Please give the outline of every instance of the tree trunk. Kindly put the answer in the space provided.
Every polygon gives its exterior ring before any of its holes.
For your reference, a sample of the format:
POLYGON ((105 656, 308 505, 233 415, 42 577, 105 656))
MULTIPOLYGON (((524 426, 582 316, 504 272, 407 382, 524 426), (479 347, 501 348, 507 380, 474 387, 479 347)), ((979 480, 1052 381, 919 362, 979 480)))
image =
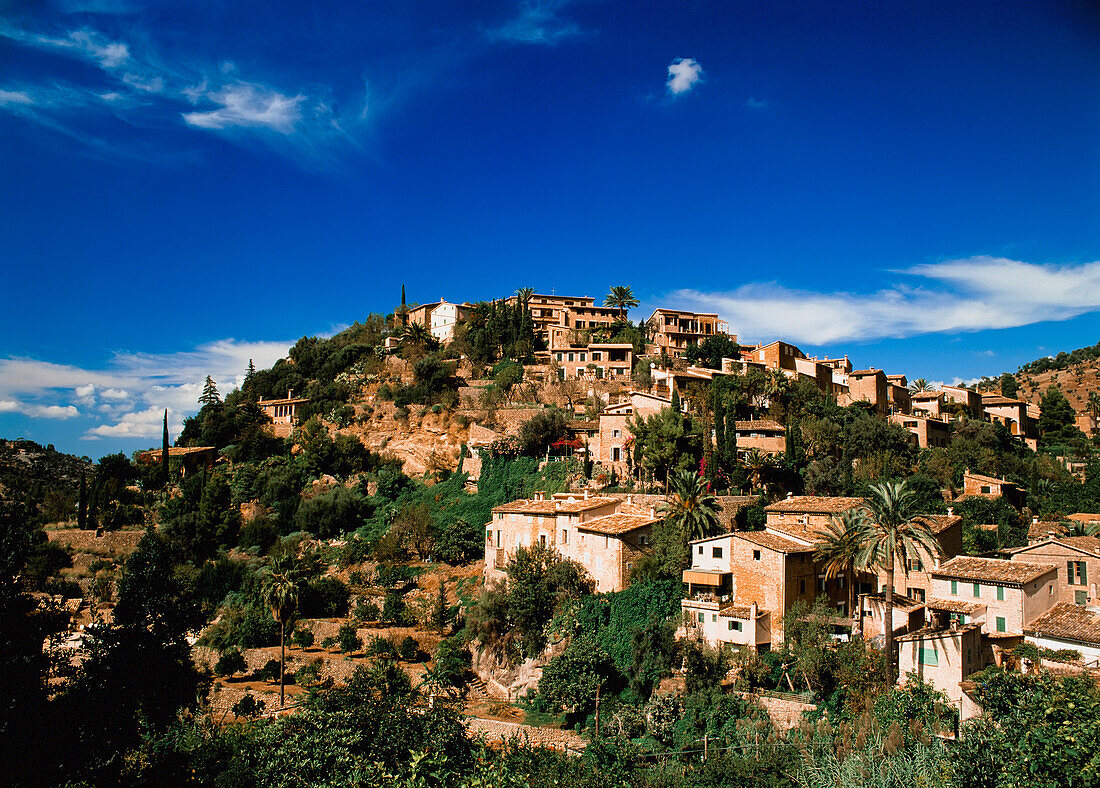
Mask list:
POLYGON ((894 638, 892 622, 893 604, 893 586, 895 569, 893 545, 891 541, 887 546, 886 586, 885 591, 885 619, 884 623, 885 631, 885 658, 887 686, 891 687, 894 682, 894 638))
POLYGON ((280 674, 279 678, 280 690, 280 708, 285 707, 285 623, 280 620, 280 674))

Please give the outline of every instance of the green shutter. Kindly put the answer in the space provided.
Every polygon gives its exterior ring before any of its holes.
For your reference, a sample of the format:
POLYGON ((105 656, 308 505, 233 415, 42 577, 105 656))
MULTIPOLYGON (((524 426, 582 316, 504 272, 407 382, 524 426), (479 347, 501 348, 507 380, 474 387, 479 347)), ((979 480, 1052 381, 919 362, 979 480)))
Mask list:
POLYGON ((998 601, 1004 601, 1004 587, 999 585, 996 587, 997 593, 996 597, 998 601))
POLYGON ((951 595, 958 595, 958 585, 956 580, 950 580, 951 591, 951 595))
POLYGON ((977 583, 973 583, 973 596, 976 598, 980 598, 981 595, 980 590, 980 585, 977 583))
POLYGON ((1088 582, 1087 577, 1087 563, 1084 561, 1080 561, 1078 564, 1080 584, 1083 585, 1087 585, 1088 582))
POLYGON ((997 616, 996 619, 996 632, 1006 632, 1006 618, 997 616))
POLYGON ((938 654, 934 648, 922 648, 924 647, 918 649, 918 663, 922 665, 933 666, 938 666, 938 654))

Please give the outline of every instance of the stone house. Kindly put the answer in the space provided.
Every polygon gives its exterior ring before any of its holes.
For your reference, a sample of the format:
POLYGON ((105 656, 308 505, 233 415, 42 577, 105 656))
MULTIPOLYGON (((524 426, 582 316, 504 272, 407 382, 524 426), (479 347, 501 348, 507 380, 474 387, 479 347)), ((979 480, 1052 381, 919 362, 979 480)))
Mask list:
POLYGON ((847 395, 838 399, 838 403, 844 405, 862 401, 870 403, 877 414, 885 416, 889 410, 889 401, 888 386, 885 374, 881 369, 871 369, 854 371, 848 374, 848 390, 847 395))
POLYGON ((586 346, 551 351, 551 359, 556 362, 558 380, 575 379, 597 379, 616 380, 625 382, 630 380, 633 366, 633 346, 629 343, 591 343, 586 346))
POLYGON ((275 424, 293 425, 297 423, 299 406, 310 401, 308 398, 293 398, 293 391, 289 391, 286 398, 264 400, 261 396, 257 404, 266 416, 275 424))
MULTIPOLYGON (((596 306, 594 297, 584 296, 559 296, 555 294, 532 294, 528 301, 535 334, 545 342, 547 347, 555 347, 551 342, 552 327, 560 327, 572 331, 603 327, 612 324, 620 315, 619 310, 608 307, 596 306)), ((516 304, 518 297, 513 295, 504 300, 512 307, 516 304)))
POLYGON ((910 414, 912 407, 912 394, 909 390, 906 375, 888 375, 887 380, 887 397, 890 413, 895 414, 910 414))
POLYGON ((1100 578, 1100 536, 1060 536, 1009 551, 1010 560, 1053 566, 1057 573, 1056 601, 1084 605, 1097 604, 1100 600, 1097 589, 1097 583, 1100 578))
POLYGON ((453 340, 455 327, 469 315, 470 304, 456 304, 440 299, 439 301, 410 308, 406 314, 408 323, 421 325, 428 329, 434 338, 442 344, 446 344, 453 340))
POLYGON ((1004 424, 1012 434, 1023 441, 1034 451, 1037 447, 1039 414, 1036 407, 1020 400, 990 394, 982 394, 982 406, 984 417, 991 422, 1004 424))
MULTIPOLYGON (((691 311, 657 308, 647 320, 653 332, 651 345, 646 351, 655 355, 663 353, 675 358, 682 357, 688 348, 702 343, 708 336, 719 335, 729 335, 729 327, 727 322, 720 320, 716 313, 697 313, 691 311)), ((731 341, 736 342, 736 337, 731 336, 731 341)))
MULTIPOLYGON (((895 562, 894 585, 895 593, 905 595, 922 604, 931 596, 932 573, 937 570, 945 563, 962 552, 962 518, 949 509, 949 513, 945 515, 923 515, 919 518, 933 533, 939 546, 940 555, 931 555, 921 547, 915 556, 909 556, 907 566, 899 560, 895 562)), ((886 572, 881 570, 877 573, 875 591, 883 592, 886 582, 886 572)))
POLYGON ((966 468, 963 478, 963 494, 968 497, 972 496, 993 499, 1006 496, 1014 506, 1020 495, 1019 491, 1015 484, 1006 480, 975 473, 966 468))
POLYGON ((1060 602, 1025 626, 1024 633, 1026 640, 1040 647, 1054 650, 1071 649, 1080 652, 1086 666, 1093 667, 1100 665, 1100 608, 1060 602))
POLYGON ((551 495, 539 494, 533 499, 518 500, 492 508, 492 521, 486 524, 485 560, 484 575, 487 583, 501 581, 505 577, 504 568, 517 548, 538 545, 554 548, 561 556, 581 564, 593 580, 598 592, 620 591, 627 586, 634 563, 645 554, 657 516, 653 509, 634 505, 633 500, 591 496, 586 492, 582 494, 562 493, 551 495))
POLYGON ((602 464, 613 467, 620 475, 628 473, 631 460, 630 453, 632 436, 628 424, 633 416, 648 417, 671 405, 671 400, 644 392, 631 391, 627 400, 609 405, 599 415, 599 449, 596 459, 602 464))
POLYGON ((982 622, 987 633, 1022 634, 1023 628, 1057 602, 1057 569, 1047 564, 957 555, 931 572, 931 593, 927 603, 929 610, 965 623, 982 622))
POLYGON ((943 384, 940 388, 946 402, 950 402, 960 406, 964 409, 966 414, 972 418, 978 419, 982 418, 982 395, 978 391, 964 387, 943 384))
POLYGON ((946 447, 949 443, 952 429, 950 422, 926 416, 906 413, 893 413, 888 417, 890 422, 904 428, 914 436, 916 444, 920 449, 946 447))
POLYGON ((780 455, 785 453, 786 443, 786 428, 781 424, 773 420, 743 420, 735 422, 735 427, 737 439, 737 450, 739 454, 756 449, 763 453, 774 455, 780 455))
POLYGON ((945 398, 941 391, 923 391, 910 394, 911 406, 911 412, 916 415, 922 415, 927 417, 940 419, 945 416, 944 406, 945 398))
POLYGON ((953 703, 961 703, 963 694, 960 683, 968 676, 986 666, 986 650, 983 643, 982 630, 980 624, 969 624, 952 627, 934 627, 924 628, 897 637, 898 650, 899 684, 904 682, 910 673, 914 673, 927 683, 945 693, 953 703))
POLYGON ((831 516, 862 507, 865 503, 862 498, 851 497, 797 496, 790 495, 786 498, 765 506, 766 528, 784 534, 815 541, 815 532, 824 528, 830 521, 831 516))

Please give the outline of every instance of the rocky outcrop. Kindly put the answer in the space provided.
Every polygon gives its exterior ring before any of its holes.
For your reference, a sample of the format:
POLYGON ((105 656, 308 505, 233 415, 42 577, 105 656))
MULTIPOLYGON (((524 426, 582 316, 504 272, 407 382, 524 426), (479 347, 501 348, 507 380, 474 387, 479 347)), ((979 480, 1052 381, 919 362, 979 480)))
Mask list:
POLYGON ((484 681, 488 693, 494 697, 510 701, 521 697, 530 691, 536 690, 544 668, 552 658, 563 652, 568 642, 564 640, 548 645, 543 653, 537 657, 526 660, 518 664, 512 664, 504 657, 493 650, 482 647, 475 643, 471 645, 472 668, 476 675, 484 681))

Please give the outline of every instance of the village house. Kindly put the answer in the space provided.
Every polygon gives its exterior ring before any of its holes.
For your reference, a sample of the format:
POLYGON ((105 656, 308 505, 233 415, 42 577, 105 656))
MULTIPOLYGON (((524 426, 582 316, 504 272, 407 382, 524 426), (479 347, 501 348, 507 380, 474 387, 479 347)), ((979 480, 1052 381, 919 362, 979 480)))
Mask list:
POLYGON ((428 329, 432 336, 444 346, 453 340, 455 327, 467 318, 470 308, 470 304, 454 304, 441 299, 439 301, 410 308, 406 314, 408 323, 421 325, 428 329))
POLYGON ((983 411, 982 396, 978 391, 960 386, 944 385, 940 388, 946 402, 951 402, 960 407, 965 414, 971 418, 980 419, 983 411))
POLYGON ((1075 513, 1067 516, 1067 520, 1087 526, 1095 526, 1100 527, 1100 513, 1075 513))
POLYGON ((1100 577, 1100 536, 1058 536, 1008 551, 1012 561, 1051 565, 1056 571, 1057 601, 1080 605, 1097 604, 1100 600, 1097 593, 1097 582, 1100 577))
MULTIPOLYGON (((664 353, 675 358, 682 357, 688 348, 702 343, 708 336, 719 335, 729 335, 728 323, 719 319, 717 313, 702 313, 664 308, 657 308, 651 315, 647 321, 653 332, 651 345, 647 347, 647 352, 654 355, 664 353)), ((731 340, 736 344, 736 336, 730 336, 731 340)))
POLYGON ((953 703, 960 704, 964 695, 960 685, 963 679, 987 666, 985 646, 980 623, 944 627, 926 627, 897 637, 899 684, 904 683, 910 673, 914 673, 927 683, 946 694, 953 703))
POLYGON ((755 449, 763 453, 771 455, 781 455, 785 453, 786 447, 786 430, 783 425, 773 420, 743 420, 735 422, 737 451, 739 455, 755 449))
POLYGON ((894 413, 889 416, 889 421, 909 431, 914 437, 916 445, 921 449, 930 448, 943 448, 947 446, 950 440, 951 432, 951 423, 935 418, 907 413, 894 413))
POLYGON ((764 531, 737 531, 690 542, 692 566, 682 574, 688 591, 681 603, 684 624, 683 635, 702 638, 713 645, 731 643, 757 650, 766 650, 773 643, 782 643, 782 619, 785 612, 799 599, 811 604, 815 594, 815 574, 812 542, 788 538, 764 531))
POLYGON ((992 499, 1003 497, 1010 498, 1014 501, 1018 496, 1019 492, 1015 484, 1004 479, 978 474, 966 469, 963 476, 964 495, 968 497, 982 497, 992 499))
POLYGON ((1057 600, 1057 569, 1047 564, 957 555, 931 572, 931 592, 927 605, 930 610, 962 623, 983 622, 986 634, 1001 633, 1021 635, 1024 627, 1052 606, 1057 600))
POLYGON ((1025 626, 1024 633, 1026 640, 1041 648, 1056 650, 1070 649, 1080 653, 1085 667, 1100 667, 1100 608, 1060 602, 1025 626))
POLYGON ((629 429, 629 422, 634 417, 647 418, 670 406, 671 400, 644 392, 632 391, 624 401, 609 405, 599 415, 599 446, 597 462, 612 469, 621 476, 629 473, 630 455, 633 437, 629 429))
POLYGON ((945 398, 942 392, 936 391, 921 391, 912 393, 910 397, 911 403, 911 412, 915 415, 920 415, 931 418, 941 419, 946 415, 944 409, 945 398))
POLYGON ((634 563, 644 555, 657 517, 653 508, 635 505, 632 500, 592 496, 586 493, 537 494, 535 498, 515 501, 492 508, 492 521, 486 524, 485 559, 484 575, 487 583, 503 581, 505 574, 504 569, 517 548, 539 545, 553 548, 563 557, 580 563, 592 579, 598 592, 620 591, 627 586, 634 563))
POLYGON ((908 387, 906 375, 887 375, 887 397, 890 414, 910 414, 912 408, 911 393, 908 387))
POLYGON ((885 374, 882 370, 875 369, 848 372, 848 393, 843 397, 838 397, 838 404, 847 405, 859 402, 866 402, 871 404, 875 412, 879 415, 885 416, 889 410, 889 403, 888 386, 885 374))
POLYGON ((298 407, 310 401, 308 398, 293 398, 293 391, 289 391, 287 398, 264 400, 262 396, 258 400, 257 404, 267 417, 275 424, 286 424, 293 425, 297 423, 298 407))
MULTIPOLYGON (((554 329, 562 329, 570 333, 576 331, 608 326, 621 319, 621 311, 615 308, 596 305, 593 296, 559 296, 555 294, 532 294, 528 300, 528 304, 536 337, 541 338, 547 347, 553 348, 552 335, 554 329)), ((506 299, 507 305, 514 306, 519 296, 511 296, 506 299)))
POLYGON ((557 367, 558 380, 575 379, 600 379, 626 381, 631 379, 633 360, 633 346, 629 343, 603 343, 595 342, 583 347, 551 351, 551 358, 557 367))
MULTIPOLYGON (((188 447, 168 447, 168 462, 175 460, 179 462, 181 476, 186 476, 203 469, 209 471, 218 460, 218 449, 213 446, 202 447, 192 446, 188 447)), ((142 458, 146 464, 155 464, 161 462, 163 449, 157 448, 143 453, 142 458)))
POLYGON ((1020 400, 989 394, 982 394, 982 405, 984 418, 994 423, 1004 424, 1013 436, 1020 438, 1033 450, 1037 449, 1039 409, 1034 406, 1020 400))

